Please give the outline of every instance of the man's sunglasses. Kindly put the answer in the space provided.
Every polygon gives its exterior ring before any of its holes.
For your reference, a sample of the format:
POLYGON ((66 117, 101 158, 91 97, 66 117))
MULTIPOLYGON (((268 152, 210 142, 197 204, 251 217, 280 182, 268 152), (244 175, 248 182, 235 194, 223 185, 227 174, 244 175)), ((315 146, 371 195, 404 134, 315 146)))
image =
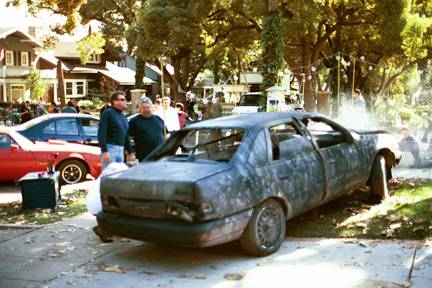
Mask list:
POLYGON ((115 100, 119 101, 126 101, 126 99, 124 98, 119 98, 115 100))

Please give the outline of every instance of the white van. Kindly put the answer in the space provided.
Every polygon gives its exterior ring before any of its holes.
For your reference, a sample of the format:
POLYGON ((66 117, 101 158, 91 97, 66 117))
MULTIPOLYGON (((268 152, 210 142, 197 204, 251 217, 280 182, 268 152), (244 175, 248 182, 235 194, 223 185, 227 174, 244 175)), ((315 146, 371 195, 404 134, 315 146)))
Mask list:
POLYGON ((241 114, 258 112, 259 110, 262 93, 260 92, 247 92, 242 95, 239 102, 238 102, 236 106, 233 110, 233 114, 236 115, 241 114))

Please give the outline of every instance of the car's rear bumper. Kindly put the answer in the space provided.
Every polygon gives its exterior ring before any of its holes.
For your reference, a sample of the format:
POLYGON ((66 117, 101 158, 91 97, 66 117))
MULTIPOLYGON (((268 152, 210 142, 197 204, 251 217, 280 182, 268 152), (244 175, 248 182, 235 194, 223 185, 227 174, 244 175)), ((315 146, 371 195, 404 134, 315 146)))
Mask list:
POLYGON ((250 209, 221 219, 200 223, 192 223, 139 218, 125 215, 121 215, 104 212, 97 213, 97 218, 98 224, 106 231, 111 234, 118 236, 134 239, 167 244, 178 246, 193 247, 208 247, 232 241, 238 239, 247 225, 252 214, 252 209, 250 209))

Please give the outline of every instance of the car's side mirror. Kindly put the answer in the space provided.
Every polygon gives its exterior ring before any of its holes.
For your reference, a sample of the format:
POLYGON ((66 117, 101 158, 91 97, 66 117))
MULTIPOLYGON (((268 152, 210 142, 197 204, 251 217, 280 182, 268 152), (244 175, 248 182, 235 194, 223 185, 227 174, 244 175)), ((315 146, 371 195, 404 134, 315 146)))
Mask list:
POLYGON ((10 148, 11 152, 18 152, 19 150, 19 146, 16 144, 11 144, 10 148))

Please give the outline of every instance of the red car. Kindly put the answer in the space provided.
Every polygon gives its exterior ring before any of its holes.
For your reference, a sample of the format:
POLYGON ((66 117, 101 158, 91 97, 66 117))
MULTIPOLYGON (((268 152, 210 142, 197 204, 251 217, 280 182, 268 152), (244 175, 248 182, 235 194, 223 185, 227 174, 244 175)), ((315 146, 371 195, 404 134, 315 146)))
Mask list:
POLYGON ((85 180, 88 173, 96 178, 101 172, 101 166, 99 157, 100 153, 100 148, 81 144, 74 144, 58 140, 46 142, 33 142, 8 127, 0 127, 0 181, 15 181, 30 172, 46 171, 49 160, 54 160, 55 169, 60 172, 60 180, 61 184, 72 184, 85 180))

